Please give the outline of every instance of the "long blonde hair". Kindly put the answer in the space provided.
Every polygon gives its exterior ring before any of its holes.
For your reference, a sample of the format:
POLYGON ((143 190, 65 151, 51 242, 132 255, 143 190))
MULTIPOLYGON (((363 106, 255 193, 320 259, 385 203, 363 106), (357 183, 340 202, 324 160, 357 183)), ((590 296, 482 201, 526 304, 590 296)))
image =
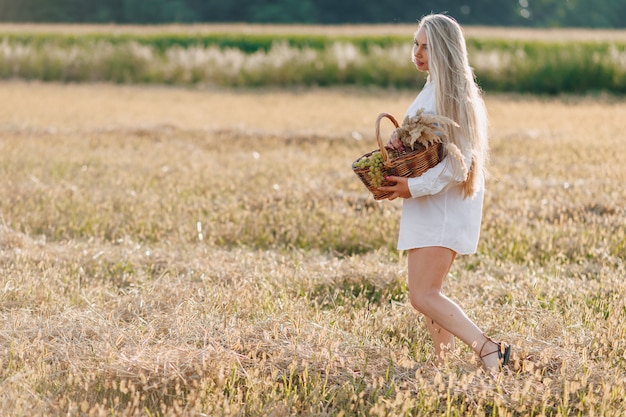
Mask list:
POLYGON ((464 197, 472 196, 479 186, 480 173, 486 175, 489 150, 488 137, 487 114, 481 91, 476 83, 473 71, 469 64, 465 40, 461 27, 455 20, 448 16, 440 14, 430 14, 421 19, 418 29, 425 28, 428 47, 428 66, 435 93, 437 113, 452 119, 458 123, 459 127, 445 126, 449 140, 446 151, 451 158, 447 158, 455 172, 465 179, 462 189, 464 197), (468 147, 471 147, 472 162, 470 167, 467 167, 463 155, 469 153, 468 147))

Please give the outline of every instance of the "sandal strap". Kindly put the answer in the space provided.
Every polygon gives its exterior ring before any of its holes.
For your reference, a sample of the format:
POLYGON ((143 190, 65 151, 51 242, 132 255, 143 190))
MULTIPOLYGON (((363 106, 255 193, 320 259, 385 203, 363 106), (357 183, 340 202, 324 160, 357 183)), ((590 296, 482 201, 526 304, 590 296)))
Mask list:
MULTIPOLYGON (((500 358, 500 354, 501 350, 499 346, 498 349, 493 351, 480 356, 481 359, 491 355, 494 354, 498 353, 500 358)), ((482 348, 481 351, 482 353, 482 348)))
POLYGON ((502 343, 494 341, 494 340, 485 334, 483 332, 483 336, 487 339, 483 344, 479 352, 479 356, 481 359, 491 355, 497 353, 501 356, 502 347, 502 343), (483 355, 483 350, 488 342, 494 343, 497 347, 497 349, 491 352, 484 354, 483 355))
POLYGON ((501 362, 501 366, 506 366, 509 362, 511 351, 511 345, 501 342, 497 342, 492 339, 483 333, 483 335, 487 339, 483 344, 479 352, 479 356, 481 359, 493 354, 498 354, 498 358, 501 362), (488 342, 492 342, 497 346, 496 350, 483 354, 483 350, 488 342))

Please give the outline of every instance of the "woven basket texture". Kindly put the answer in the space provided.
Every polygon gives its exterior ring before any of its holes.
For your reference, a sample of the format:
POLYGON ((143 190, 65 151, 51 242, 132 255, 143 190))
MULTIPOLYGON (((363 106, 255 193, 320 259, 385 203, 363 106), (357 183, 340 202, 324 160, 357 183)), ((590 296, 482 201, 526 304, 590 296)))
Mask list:
MULTIPOLYGON (((382 119, 386 118, 390 120, 396 128, 399 127, 397 120, 391 115, 387 113, 381 113, 376 120, 376 137, 379 149, 383 157, 383 166, 382 171, 384 176, 397 176, 409 178, 418 177, 431 168, 438 164, 442 160, 443 147, 441 143, 436 143, 423 149, 404 154, 397 158, 391 159, 380 137, 380 123, 382 119)), ((369 173, 369 167, 359 168, 354 164, 362 158, 371 156, 377 149, 363 155, 353 162, 352 167, 354 172, 373 195, 375 200, 380 200, 388 197, 393 193, 380 190, 376 187, 372 185, 369 173)), ((395 183, 384 180, 381 186, 387 186, 392 185, 395 183)))

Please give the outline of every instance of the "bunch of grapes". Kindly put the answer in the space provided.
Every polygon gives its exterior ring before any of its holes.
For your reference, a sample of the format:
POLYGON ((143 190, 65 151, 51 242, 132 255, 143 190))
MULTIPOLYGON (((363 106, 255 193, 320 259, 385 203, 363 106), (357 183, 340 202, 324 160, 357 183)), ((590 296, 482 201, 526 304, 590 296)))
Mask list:
POLYGON ((359 168, 365 168, 369 167, 369 175, 371 182, 372 186, 377 187, 381 186, 384 180, 384 176, 382 171, 383 165, 383 159, 382 154, 378 151, 374 151, 368 158, 367 156, 362 158, 355 163, 355 166, 359 168))

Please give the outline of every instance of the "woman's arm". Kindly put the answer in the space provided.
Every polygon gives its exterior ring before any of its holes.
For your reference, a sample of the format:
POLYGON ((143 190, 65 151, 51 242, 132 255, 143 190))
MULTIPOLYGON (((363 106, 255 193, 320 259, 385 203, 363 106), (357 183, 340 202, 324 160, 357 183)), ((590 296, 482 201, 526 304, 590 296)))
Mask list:
MULTIPOLYGON (((448 160, 449 156, 447 156, 438 164, 425 172, 420 176, 412 178, 408 178, 392 176, 385 178, 389 181, 396 182, 396 184, 392 186, 379 187, 380 190, 392 192, 392 195, 387 199, 392 200, 398 197, 405 198, 414 198, 429 195, 433 195, 438 193, 445 189, 448 185, 461 183, 466 179, 461 177, 448 160)), ((471 153, 465 156, 466 167, 471 165, 471 153)))

